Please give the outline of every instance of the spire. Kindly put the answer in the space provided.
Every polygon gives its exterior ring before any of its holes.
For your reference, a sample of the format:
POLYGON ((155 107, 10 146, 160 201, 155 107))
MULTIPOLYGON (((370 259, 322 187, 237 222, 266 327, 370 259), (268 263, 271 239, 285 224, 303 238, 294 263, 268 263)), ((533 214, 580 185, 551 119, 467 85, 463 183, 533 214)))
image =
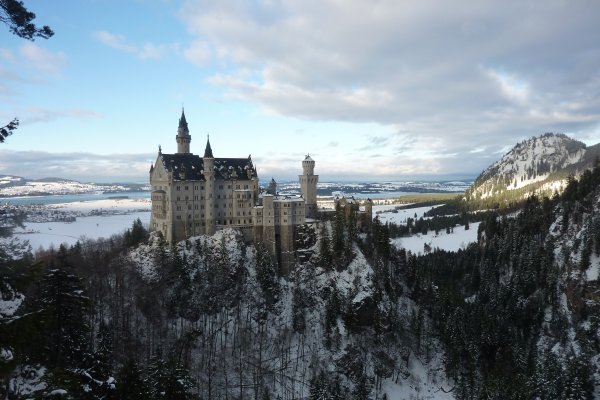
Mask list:
POLYGON ((182 108, 182 113, 179 122, 179 129, 185 131, 189 132, 187 123, 183 107, 182 108))
POLYGON ((177 143, 177 147, 178 149, 177 153, 190 153, 190 147, 191 137, 189 133, 188 125, 186 120, 183 107, 182 108, 182 113, 179 122, 176 139, 177 143))
POLYGON ((212 150, 210 143, 209 136, 207 136, 207 142, 204 155, 204 158, 214 158, 212 150))

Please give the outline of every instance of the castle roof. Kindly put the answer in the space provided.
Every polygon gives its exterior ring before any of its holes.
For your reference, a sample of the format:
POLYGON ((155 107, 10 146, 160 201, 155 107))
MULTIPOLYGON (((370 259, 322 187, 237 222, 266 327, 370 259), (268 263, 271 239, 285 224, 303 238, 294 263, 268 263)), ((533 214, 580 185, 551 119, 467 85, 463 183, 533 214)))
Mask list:
POLYGON ((214 158, 209 138, 207 138, 207 142, 204 155, 204 158, 214 158))
POLYGON ((183 130, 184 131, 189 131, 188 129, 188 125, 185 117, 184 110, 182 107, 182 113, 179 122, 179 128, 183 130))
MULTIPOLYGON (((175 154, 158 154, 161 160, 165 170, 173 174, 173 180, 180 181, 188 180, 193 181, 205 181, 204 172, 204 164, 203 160, 200 156, 189 153, 177 153, 175 154)), ((257 176, 256 170, 252 162, 251 158, 215 158, 213 167, 216 180, 229 180, 238 179, 245 180, 257 176)))

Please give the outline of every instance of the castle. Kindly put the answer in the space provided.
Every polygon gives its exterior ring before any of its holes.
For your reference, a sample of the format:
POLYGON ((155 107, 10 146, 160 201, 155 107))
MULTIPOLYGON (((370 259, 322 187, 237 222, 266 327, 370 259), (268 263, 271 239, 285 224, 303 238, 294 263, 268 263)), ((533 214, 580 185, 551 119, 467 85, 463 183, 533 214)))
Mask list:
POLYGON ((150 177, 152 210, 150 229, 161 233, 167 242, 174 243, 199 234, 211 235, 223 228, 234 228, 241 231, 246 241, 264 244, 276 258, 283 272, 287 271, 295 260, 294 244, 296 235, 296 227, 305 223, 307 218, 315 217, 317 211, 316 190, 319 175, 314 175, 315 162, 309 155, 302 161, 303 173, 299 178, 302 196, 278 196, 276 183, 273 179, 266 192, 260 192, 258 174, 250 156, 246 158, 215 158, 208 138, 203 158, 190 153, 191 138, 183 109, 176 137, 177 154, 163 154, 160 146, 156 162, 150 167, 150 177))

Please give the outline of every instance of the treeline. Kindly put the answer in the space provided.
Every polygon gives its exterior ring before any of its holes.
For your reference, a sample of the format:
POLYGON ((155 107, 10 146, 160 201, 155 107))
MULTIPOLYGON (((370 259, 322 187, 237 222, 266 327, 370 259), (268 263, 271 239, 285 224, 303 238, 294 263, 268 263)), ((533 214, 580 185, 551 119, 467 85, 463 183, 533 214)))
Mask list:
MULTIPOLYGON (((409 217, 406 220, 406 224, 398 224, 391 222, 385 222, 391 238, 410 235, 419 234, 425 235, 432 231, 437 235, 441 232, 452 233, 455 227, 459 226, 463 226, 468 230, 471 223, 481 221, 492 215, 498 215, 493 211, 485 211, 476 213, 464 213, 460 215, 438 216, 434 216, 430 218, 424 218, 422 217, 418 219, 409 217)), ((427 215, 427 211, 424 215, 427 215)))

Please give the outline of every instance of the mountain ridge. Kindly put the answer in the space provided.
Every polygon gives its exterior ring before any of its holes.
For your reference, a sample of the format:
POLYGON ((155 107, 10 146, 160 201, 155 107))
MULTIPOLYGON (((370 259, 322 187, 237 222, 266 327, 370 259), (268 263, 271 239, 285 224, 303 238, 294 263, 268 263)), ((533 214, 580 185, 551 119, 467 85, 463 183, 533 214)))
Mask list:
POLYGON ((566 185, 566 180, 570 175, 577 176, 585 170, 594 166, 595 161, 600 155, 600 144, 589 146, 564 134, 556 133, 546 133, 540 136, 527 139, 518 143, 498 160, 482 171, 473 184, 465 193, 465 199, 469 201, 481 201, 515 199, 523 199, 534 193, 542 195, 551 195, 555 192, 561 192, 566 185))

